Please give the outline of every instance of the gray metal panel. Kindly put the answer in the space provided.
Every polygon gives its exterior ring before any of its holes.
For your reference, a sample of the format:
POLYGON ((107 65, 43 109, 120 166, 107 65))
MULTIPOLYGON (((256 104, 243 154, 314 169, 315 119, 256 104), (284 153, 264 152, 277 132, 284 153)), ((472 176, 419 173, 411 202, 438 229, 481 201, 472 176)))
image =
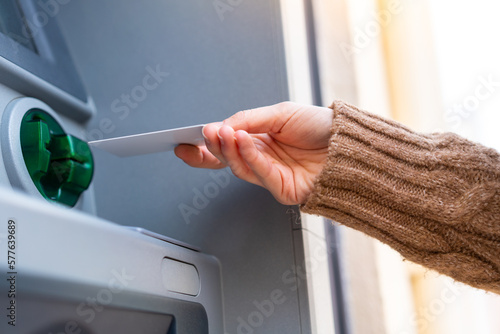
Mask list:
POLYGON ((66 92, 36 76, 32 73, 4 58, 0 56, 0 82, 12 89, 13 89, 26 96, 34 97, 44 101, 60 113, 69 117, 78 122, 84 122, 88 120, 95 111, 93 101, 89 97, 85 103, 66 92))
POLYGON ((295 261, 296 259, 294 270, 298 273, 295 282, 299 299, 301 333, 311 333, 311 323, 309 301, 309 297, 307 287, 307 283, 305 275, 306 271, 304 240, 302 232, 302 229, 294 229, 293 231, 295 250, 295 261))
MULTIPOLYGON (((201 0, 134 1, 130 0, 90 0, 72 2, 65 6, 58 17, 77 66, 96 104, 98 113, 89 126, 89 139, 98 139, 220 120, 242 109, 275 103, 288 98, 278 0, 231 1, 231 10, 224 13, 221 20, 214 6, 215 1, 201 0), (167 73, 154 82, 150 74, 156 70, 167 73), (135 93, 129 107, 119 99, 135 93)), ((235 334, 241 321, 253 321, 255 333, 300 333, 298 297, 286 275, 294 264, 293 238, 286 207, 280 205, 265 191, 221 172, 217 174, 187 167, 171 153, 122 159, 96 151, 96 200, 99 215, 120 224, 139 226, 190 243, 219 258, 222 269, 226 332, 235 334), (271 314, 260 311, 256 305, 270 300, 273 293, 282 295, 281 304, 274 304, 271 314), (182 215, 181 209, 192 210, 188 219, 182 215)))
MULTIPOLYGON (((6 107, 12 100, 21 96, 19 93, 12 90, 0 84, 0 118, 1 118, 6 107)), ((8 178, 4 163, 2 154, 0 154, 0 185, 6 186, 11 184, 8 178)), ((2 145, 1 141, 0 145, 2 145)))
MULTIPOLYGON (((17 306, 17 322, 29 322, 24 316, 31 318, 41 317, 41 314, 24 314, 22 301, 15 299, 20 296, 44 295, 46 300, 52 297, 64 301, 75 300, 92 302, 92 298, 97 298, 97 311, 106 305, 147 310, 161 313, 165 311, 158 307, 158 297, 166 297, 201 304, 209 318, 209 325, 211 332, 218 333, 222 332, 222 300, 220 288, 220 270, 218 261, 211 256, 145 235, 137 231, 99 219, 82 212, 52 205, 43 200, 39 200, 0 186, 0 220, 5 229, 0 235, 0 244, 6 251, 9 244, 11 258, 15 263, 8 263, 7 255, 0 262, 0 271, 6 274, 13 270, 16 282, 16 295, 0 294, 0 307, 6 309, 14 299, 17 306), (200 276, 200 292, 195 296, 169 291, 164 284, 165 279, 161 270, 163 258, 173 259, 195 266, 200 276), (132 298, 120 299, 121 292, 151 297, 148 301, 144 298, 136 304, 132 298), (7 234, 7 225, 16 227, 10 229, 7 234), (123 300, 119 304, 111 303, 123 300), (82 289, 74 289, 78 285, 82 289)), ((74 320, 88 322, 86 310, 76 311, 74 320)), ((3 330, 8 323, 2 322, 0 326, 0 333, 13 333, 3 330)), ((5 291, 6 280, 0 286, 5 291)), ((182 271, 177 270, 178 275, 185 276, 182 271)))

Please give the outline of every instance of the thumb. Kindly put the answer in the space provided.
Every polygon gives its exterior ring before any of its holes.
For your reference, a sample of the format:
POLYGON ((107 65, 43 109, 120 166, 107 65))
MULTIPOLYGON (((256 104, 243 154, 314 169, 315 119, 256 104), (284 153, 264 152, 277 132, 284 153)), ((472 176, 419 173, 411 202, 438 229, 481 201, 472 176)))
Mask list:
POLYGON ((293 110, 290 106, 295 104, 287 102, 278 104, 249 110, 241 111, 223 121, 223 125, 227 125, 231 127, 236 131, 241 130, 251 133, 266 133, 271 132, 278 133, 288 119, 287 114, 291 114, 293 110))

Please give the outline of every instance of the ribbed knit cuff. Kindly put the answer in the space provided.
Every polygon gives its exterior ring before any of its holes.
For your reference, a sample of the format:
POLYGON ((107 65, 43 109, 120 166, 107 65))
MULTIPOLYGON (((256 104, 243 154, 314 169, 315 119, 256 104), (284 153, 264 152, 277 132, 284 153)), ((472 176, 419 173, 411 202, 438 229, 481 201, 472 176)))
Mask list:
POLYGON ((398 123, 373 115, 340 101, 335 101, 331 107, 334 113, 330 150, 326 165, 316 180, 313 192, 301 207, 303 212, 325 216, 343 224, 364 232, 388 244, 410 260, 424 265, 468 284, 500 293, 500 158, 496 152, 451 134, 421 135, 398 123))

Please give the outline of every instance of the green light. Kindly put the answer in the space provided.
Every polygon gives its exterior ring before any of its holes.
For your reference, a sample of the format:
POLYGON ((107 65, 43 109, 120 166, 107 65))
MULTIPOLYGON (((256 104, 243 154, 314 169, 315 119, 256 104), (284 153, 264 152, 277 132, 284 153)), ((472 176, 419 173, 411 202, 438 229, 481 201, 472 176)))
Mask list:
POLYGON ((93 158, 89 147, 86 142, 67 134, 53 117, 39 109, 33 109, 24 115, 21 125, 21 146, 24 160, 32 180, 39 191, 46 199, 73 207, 77 202, 80 196, 90 185, 93 175, 93 158))

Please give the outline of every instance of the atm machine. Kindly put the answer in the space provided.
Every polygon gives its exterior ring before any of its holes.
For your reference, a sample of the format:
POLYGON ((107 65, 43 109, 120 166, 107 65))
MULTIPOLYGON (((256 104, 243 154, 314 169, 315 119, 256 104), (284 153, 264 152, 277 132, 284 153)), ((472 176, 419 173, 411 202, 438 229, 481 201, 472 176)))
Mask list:
POLYGON ((121 158, 89 148, 86 141, 217 121, 243 109, 276 103, 288 99, 287 74, 279 0, 151 0, 7 0, 0 2, 0 272, 1 333, 125 333, 195 334, 200 333, 310 333, 307 285, 297 272, 304 259, 298 208, 280 205, 264 190, 235 178, 228 170, 209 171, 190 168, 169 152, 126 158, 121 158))

